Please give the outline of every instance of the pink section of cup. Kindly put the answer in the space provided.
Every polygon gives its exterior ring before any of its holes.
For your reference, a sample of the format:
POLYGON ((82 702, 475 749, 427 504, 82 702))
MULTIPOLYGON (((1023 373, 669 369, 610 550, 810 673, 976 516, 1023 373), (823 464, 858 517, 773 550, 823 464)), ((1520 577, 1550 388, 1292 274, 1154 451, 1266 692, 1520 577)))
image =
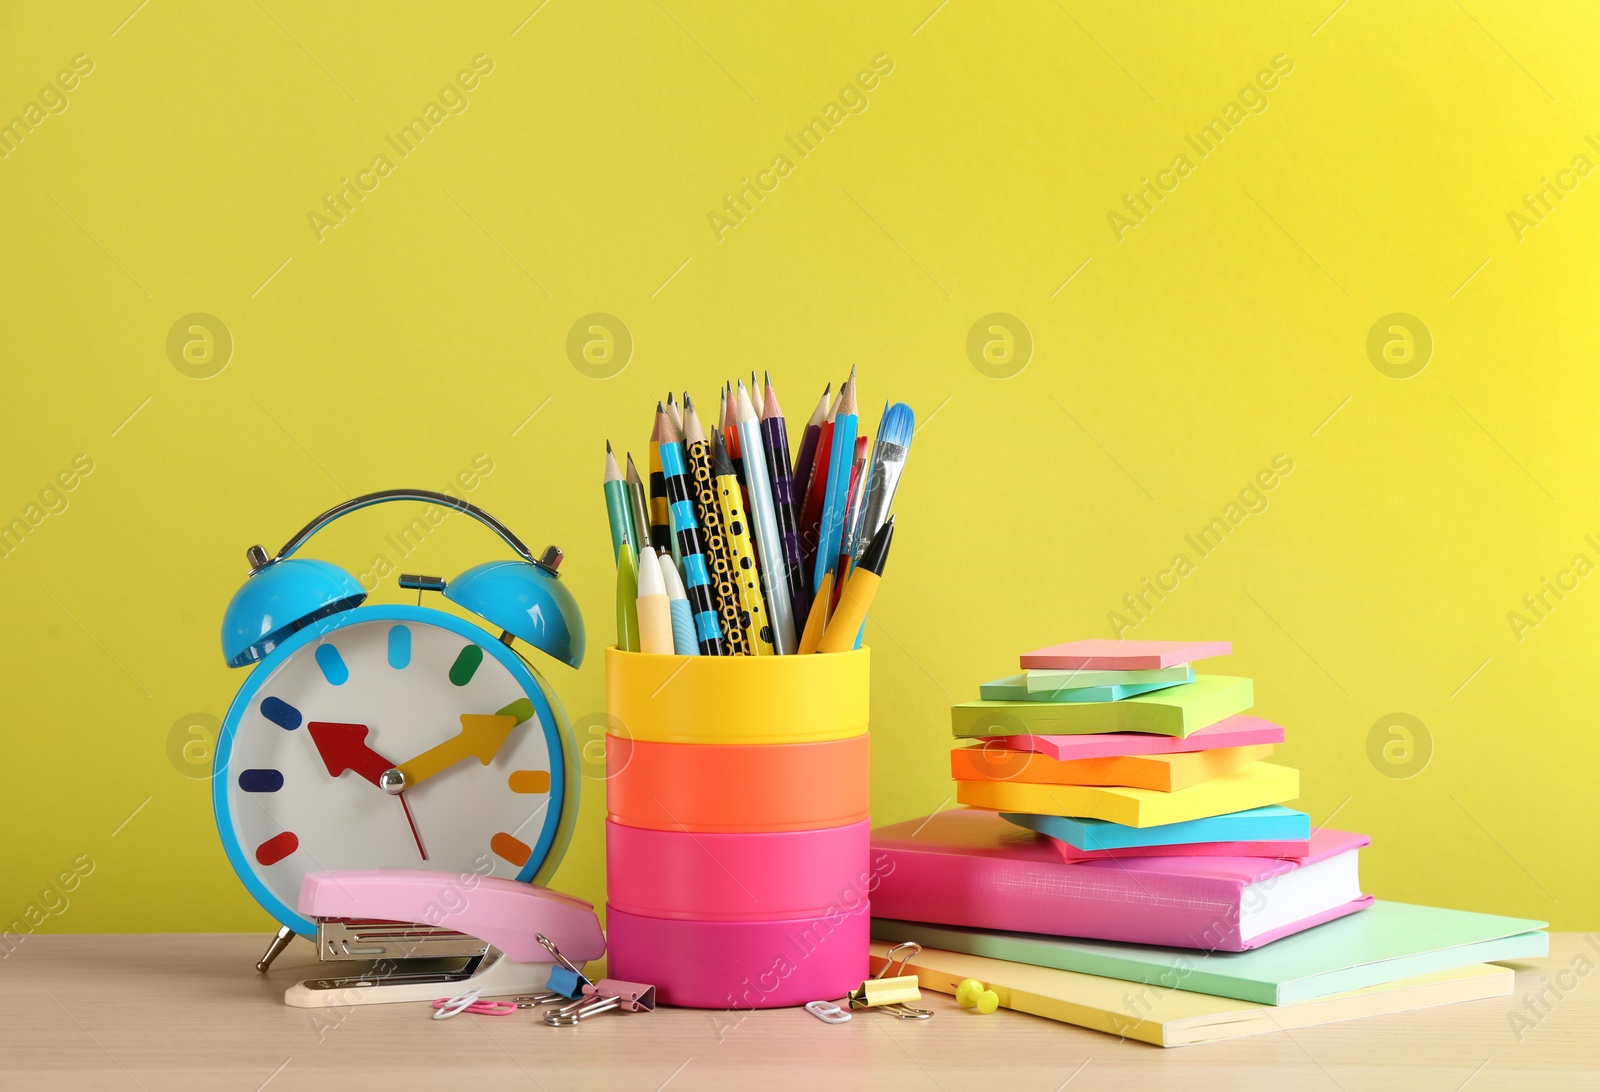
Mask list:
POLYGON ((661 1004, 696 1008, 742 1010, 802 1005, 810 1000, 842 998, 868 976, 869 907, 863 902, 850 911, 838 907, 822 915, 771 921, 694 921, 648 917, 608 906, 609 972, 612 977, 656 984, 661 1004))
POLYGON ((653 830, 622 825, 608 819, 606 828, 609 905, 635 915, 703 921, 769 921, 813 917, 841 905, 855 905, 866 896, 870 821, 806 831, 743 833, 702 833, 653 830))

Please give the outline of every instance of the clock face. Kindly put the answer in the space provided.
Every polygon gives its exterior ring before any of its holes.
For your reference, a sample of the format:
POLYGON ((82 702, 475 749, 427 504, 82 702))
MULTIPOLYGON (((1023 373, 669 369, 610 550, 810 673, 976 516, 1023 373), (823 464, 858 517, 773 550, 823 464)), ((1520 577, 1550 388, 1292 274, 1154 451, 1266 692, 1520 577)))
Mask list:
POLYGON ((314 926, 294 909, 305 873, 349 869, 418 868, 529 880, 560 856, 564 815, 575 810, 575 789, 565 769, 570 751, 536 677, 511 651, 477 626, 442 612, 407 606, 372 606, 346 612, 295 635, 256 668, 233 703, 219 735, 214 790, 218 824, 230 859, 249 889, 282 923, 307 934, 314 926), (379 785, 386 771, 396 768, 405 774, 405 791, 392 795, 379 785))

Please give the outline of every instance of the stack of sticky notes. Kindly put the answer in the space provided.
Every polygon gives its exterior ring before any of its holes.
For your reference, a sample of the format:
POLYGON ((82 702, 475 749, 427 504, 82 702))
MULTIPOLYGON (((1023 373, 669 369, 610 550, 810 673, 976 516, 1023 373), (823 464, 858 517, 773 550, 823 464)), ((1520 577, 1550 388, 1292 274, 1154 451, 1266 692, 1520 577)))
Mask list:
POLYGON ((1081 640, 1022 655, 1023 673, 982 685, 982 699, 953 707, 953 731, 964 743, 951 753, 959 803, 1001 812, 1061 841, 1066 857, 1137 856, 1149 849, 1186 855, 1239 855, 1239 844, 1260 844, 1259 856, 1304 856, 1310 831, 1307 816, 1277 806, 1299 795, 1298 771, 1266 761, 1285 736, 1282 727, 1243 714, 1254 704, 1251 679, 1195 674, 1191 662, 1230 653, 1230 643, 1081 640))
POLYGON ((880 880, 873 897, 874 936, 890 943, 912 939, 928 949, 912 967, 932 989, 954 974, 985 980, 1007 1006, 1169 1046, 1510 993, 1510 972, 1482 963, 1543 955, 1548 946, 1541 922, 1379 902, 1362 892, 1357 861, 1367 836, 1313 826, 1308 815, 1283 805, 1299 795, 1298 771, 1269 761, 1284 728, 1246 713, 1254 702, 1251 679, 1195 673, 1192 663, 1232 652, 1229 643, 1081 640, 1024 654, 1021 673, 982 685, 981 700, 954 706, 951 767, 961 808, 878 829, 872 842, 880 880))

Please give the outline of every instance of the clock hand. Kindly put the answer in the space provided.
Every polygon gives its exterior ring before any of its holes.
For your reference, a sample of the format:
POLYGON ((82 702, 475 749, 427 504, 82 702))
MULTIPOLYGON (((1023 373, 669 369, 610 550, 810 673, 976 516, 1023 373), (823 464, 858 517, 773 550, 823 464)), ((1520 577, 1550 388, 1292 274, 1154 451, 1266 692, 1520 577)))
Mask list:
MULTIPOLYGON (((388 759, 371 749, 365 742, 370 728, 360 724, 333 722, 310 722, 307 727, 320 756, 330 775, 337 777, 349 769, 376 786, 391 765, 388 759)), ((408 804, 403 795, 399 798, 421 857, 425 862, 428 858, 408 804)))
POLYGON ((381 777, 393 764, 370 748, 365 742, 369 729, 366 725, 334 722, 310 722, 308 730, 330 775, 337 777, 347 770, 352 771, 377 786, 381 777))
POLYGON ((382 773, 376 783, 388 793, 397 794, 469 757, 475 757, 485 767, 493 760, 515 727, 533 716, 532 704, 523 698, 493 714, 460 714, 461 729, 456 735, 399 765, 382 773))

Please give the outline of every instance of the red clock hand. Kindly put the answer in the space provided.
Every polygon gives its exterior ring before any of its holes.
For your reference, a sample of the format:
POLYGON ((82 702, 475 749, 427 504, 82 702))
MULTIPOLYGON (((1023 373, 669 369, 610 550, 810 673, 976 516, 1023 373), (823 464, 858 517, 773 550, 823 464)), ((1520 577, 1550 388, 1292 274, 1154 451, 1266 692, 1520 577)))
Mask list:
MULTIPOLYGON (((383 774, 394 765, 364 743, 370 728, 360 724, 335 722, 310 722, 307 727, 320 756, 330 775, 338 778, 348 769, 377 786, 383 774)), ((399 799, 422 860, 428 858, 407 801, 401 792, 399 799)))
POLYGON ((337 777, 348 769, 377 786, 384 772, 394 765, 366 745, 365 740, 369 732, 368 726, 359 724, 331 722, 310 722, 307 728, 330 775, 337 777))

